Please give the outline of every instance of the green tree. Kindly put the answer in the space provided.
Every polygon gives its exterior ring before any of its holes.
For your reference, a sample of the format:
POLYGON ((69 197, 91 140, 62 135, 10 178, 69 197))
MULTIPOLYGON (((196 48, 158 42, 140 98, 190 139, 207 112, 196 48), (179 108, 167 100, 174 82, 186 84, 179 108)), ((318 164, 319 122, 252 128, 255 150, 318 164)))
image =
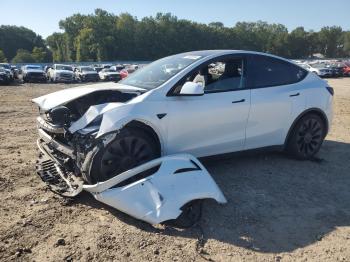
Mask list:
POLYGON ((11 62, 14 63, 31 63, 35 62, 35 61, 32 55, 29 51, 22 49, 18 49, 16 56, 13 58, 11 62))
POLYGON ((343 55, 343 51, 342 36, 343 32, 341 27, 334 26, 332 27, 323 27, 319 33, 318 33, 320 44, 320 49, 321 53, 330 58, 338 57, 343 55))
MULTIPOLYGON (((10 26, 6 25, 2 25, 0 28, 0 48, 4 53, 8 60, 12 60, 17 53, 17 49, 23 49, 27 50, 31 52, 35 46, 36 47, 42 48, 47 51, 48 51, 44 39, 31 30, 24 27, 10 26)), ((48 59, 51 60, 50 56, 48 59)), ((49 56, 50 53, 48 52, 49 56)))
POLYGON ((97 56, 96 55, 96 51, 94 47, 94 43, 93 30, 89 28, 85 28, 80 31, 80 32, 76 40, 76 49, 77 47, 76 53, 76 57, 77 57, 76 61, 80 62, 81 61, 95 61, 97 56))
POLYGON ((4 54, 2 50, 0 50, 0 63, 6 63, 7 61, 7 59, 4 54))
POLYGON ((46 43, 52 52, 54 61, 93 61, 120 60, 152 60, 176 53, 194 50, 209 49, 240 49, 266 52, 290 58, 306 58, 315 53, 321 53, 329 57, 341 56, 349 53, 350 45, 349 35, 342 31, 341 27, 324 27, 320 32, 306 31, 303 27, 299 27, 289 33, 286 27, 280 24, 271 24, 262 21, 252 22, 238 22, 234 27, 225 27, 223 23, 218 21, 207 24, 198 23, 178 18, 170 13, 158 13, 154 16, 146 17, 140 20, 127 13, 116 15, 97 8, 94 13, 89 15, 75 14, 60 21, 59 25, 64 33, 55 33, 46 39, 46 43))
POLYGON ((32 52, 32 56, 35 61, 36 62, 40 63, 45 62, 47 56, 47 52, 43 49, 45 48, 38 47, 34 47, 32 52))
POLYGON ((221 22, 212 22, 207 25, 210 27, 222 29, 220 28, 224 28, 224 24, 221 22))
POLYGON ((343 50, 344 48, 344 55, 349 57, 350 55, 350 31, 346 32, 345 32, 343 36, 344 45, 343 50))
POLYGON ((46 41, 49 47, 52 52, 53 60, 55 62, 67 62, 72 61, 71 56, 71 51, 68 39, 66 33, 55 33, 47 37, 46 41))

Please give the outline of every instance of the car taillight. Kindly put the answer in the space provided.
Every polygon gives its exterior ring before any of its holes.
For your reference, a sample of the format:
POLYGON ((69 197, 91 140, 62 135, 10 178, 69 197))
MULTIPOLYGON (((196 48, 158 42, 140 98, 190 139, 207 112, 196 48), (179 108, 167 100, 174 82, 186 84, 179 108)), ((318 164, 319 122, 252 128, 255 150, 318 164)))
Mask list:
POLYGON ((331 95, 333 96, 334 94, 334 89, 332 87, 326 86, 326 88, 331 95))

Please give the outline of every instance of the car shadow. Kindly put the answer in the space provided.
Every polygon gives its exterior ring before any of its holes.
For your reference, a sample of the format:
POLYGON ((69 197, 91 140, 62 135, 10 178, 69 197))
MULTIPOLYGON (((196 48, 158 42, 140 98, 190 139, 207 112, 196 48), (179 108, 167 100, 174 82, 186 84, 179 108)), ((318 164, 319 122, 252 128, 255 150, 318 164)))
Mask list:
POLYGON ((254 153, 211 159, 203 159, 203 163, 224 193, 228 201, 227 205, 219 205, 214 201, 209 200, 204 203, 202 219, 197 226, 184 230, 167 227, 154 227, 145 223, 132 218, 116 210, 94 200, 87 192, 73 202, 99 209, 105 209, 126 223, 146 231, 172 236, 178 236, 188 238, 197 238, 203 246, 211 239, 256 251, 273 253, 288 252, 314 243, 321 240, 338 227, 343 226, 350 226, 350 156, 350 144, 327 140, 324 144, 317 158, 313 161, 300 161, 294 160, 281 153, 254 153))

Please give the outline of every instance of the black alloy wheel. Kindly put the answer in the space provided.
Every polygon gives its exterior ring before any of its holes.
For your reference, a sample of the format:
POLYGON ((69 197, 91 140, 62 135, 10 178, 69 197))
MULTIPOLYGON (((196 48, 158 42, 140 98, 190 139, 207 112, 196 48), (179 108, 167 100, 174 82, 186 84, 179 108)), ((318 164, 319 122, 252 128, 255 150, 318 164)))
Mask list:
POLYGON ((301 118, 298 122, 294 128, 289 142, 288 147, 289 152, 297 158, 302 160, 306 159, 310 159, 319 151, 322 144, 324 140, 326 134, 325 125, 322 119, 317 115, 313 114, 309 114, 301 118))
POLYGON ((116 138, 107 145, 99 150, 93 160, 90 177, 93 183, 104 181, 109 179, 125 171, 140 165, 156 158, 160 156, 160 152, 158 152, 154 139, 143 130, 130 128, 124 128, 116 137, 116 138))

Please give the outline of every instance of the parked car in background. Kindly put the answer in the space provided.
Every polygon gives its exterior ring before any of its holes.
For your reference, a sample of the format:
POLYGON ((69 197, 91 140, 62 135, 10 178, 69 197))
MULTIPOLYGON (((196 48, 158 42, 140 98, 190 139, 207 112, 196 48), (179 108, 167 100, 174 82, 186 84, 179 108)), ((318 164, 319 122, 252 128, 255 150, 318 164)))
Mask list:
POLYGON ((4 68, 2 67, 0 67, 0 84, 5 85, 10 83, 10 78, 9 80, 8 74, 4 68))
POLYGON ((12 82, 14 79, 14 75, 11 69, 11 65, 7 63, 0 63, 0 67, 4 69, 10 82, 12 82))
POLYGON ((46 82, 47 80, 46 72, 43 69, 40 65, 26 65, 22 67, 20 77, 21 78, 23 82, 46 82))
POLYGON ((95 64, 90 66, 98 73, 103 69, 103 67, 99 65, 97 65, 95 64))
POLYGON ((125 64, 125 69, 126 69, 128 73, 132 73, 139 69, 139 65, 133 64, 130 65, 130 64, 126 65, 125 64))
POLYGON ((350 78, 350 62, 345 62, 340 65, 343 67, 343 72, 344 76, 349 76, 350 78))
POLYGON ((331 77, 335 77, 334 78, 343 76, 343 68, 335 66, 336 65, 330 64, 326 64, 325 67, 329 69, 331 72, 331 77))
POLYGON ((84 82, 93 81, 95 82, 99 80, 99 75, 93 67, 87 66, 80 66, 75 69, 75 75, 76 79, 81 81, 84 82))
POLYGON ((112 66, 112 64, 102 64, 102 68, 105 68, 103 69, 107 68, 111 68, 112 66))
POLYGON ((126 65, 124 65, 118 64, 120 65, 116 65, 109 68, 113 70, 114 70, 120 74, 121 78, 122 79, 126 78, 129 74, 128 70, 127 69, 126 65))
POLYGON ((52 66, 53 67, 48 69, 48 78, 50 82, 73 82, 75 79, 75 75, 73 71, 73 67, 69 65, 55 64, 52 66))
POLYGON ((326 67, 326 65, 321 63, 309 64, 304 63, 306 64, 298 64, 302 67, 308 70, 309 71, 314 73, 321 77, 331 77, 333 74, 332 70, 326 67))
POLYGON ((104 68, 99 72, 99 76, 101 80, 106 81, 116 81, 116 82, 121 80, 121 76, 119 72, 110 68, 104 68))
POLYGON ((109 68, 119 72, 124 69, 125 69, 125 66, 120 64, 112 66, 109 68))
POLYGON ((332 69, 335 75, 340 77, 345 76, 344 71, 344 67, 346 66, 342 63, 331 63, 327 66, 331 69, 332 69))
POLYGON ((20 71, 17 67, 18 66, 12 65, 11 66, 11 70, 13 74, 13 78, 15 79, 19 79, 19 75, 20 71))
POLYGON ((129 73, 126 69, 122 69, 120 72, 121 79, 122 79, 126 78, 129 74, 129 73))

